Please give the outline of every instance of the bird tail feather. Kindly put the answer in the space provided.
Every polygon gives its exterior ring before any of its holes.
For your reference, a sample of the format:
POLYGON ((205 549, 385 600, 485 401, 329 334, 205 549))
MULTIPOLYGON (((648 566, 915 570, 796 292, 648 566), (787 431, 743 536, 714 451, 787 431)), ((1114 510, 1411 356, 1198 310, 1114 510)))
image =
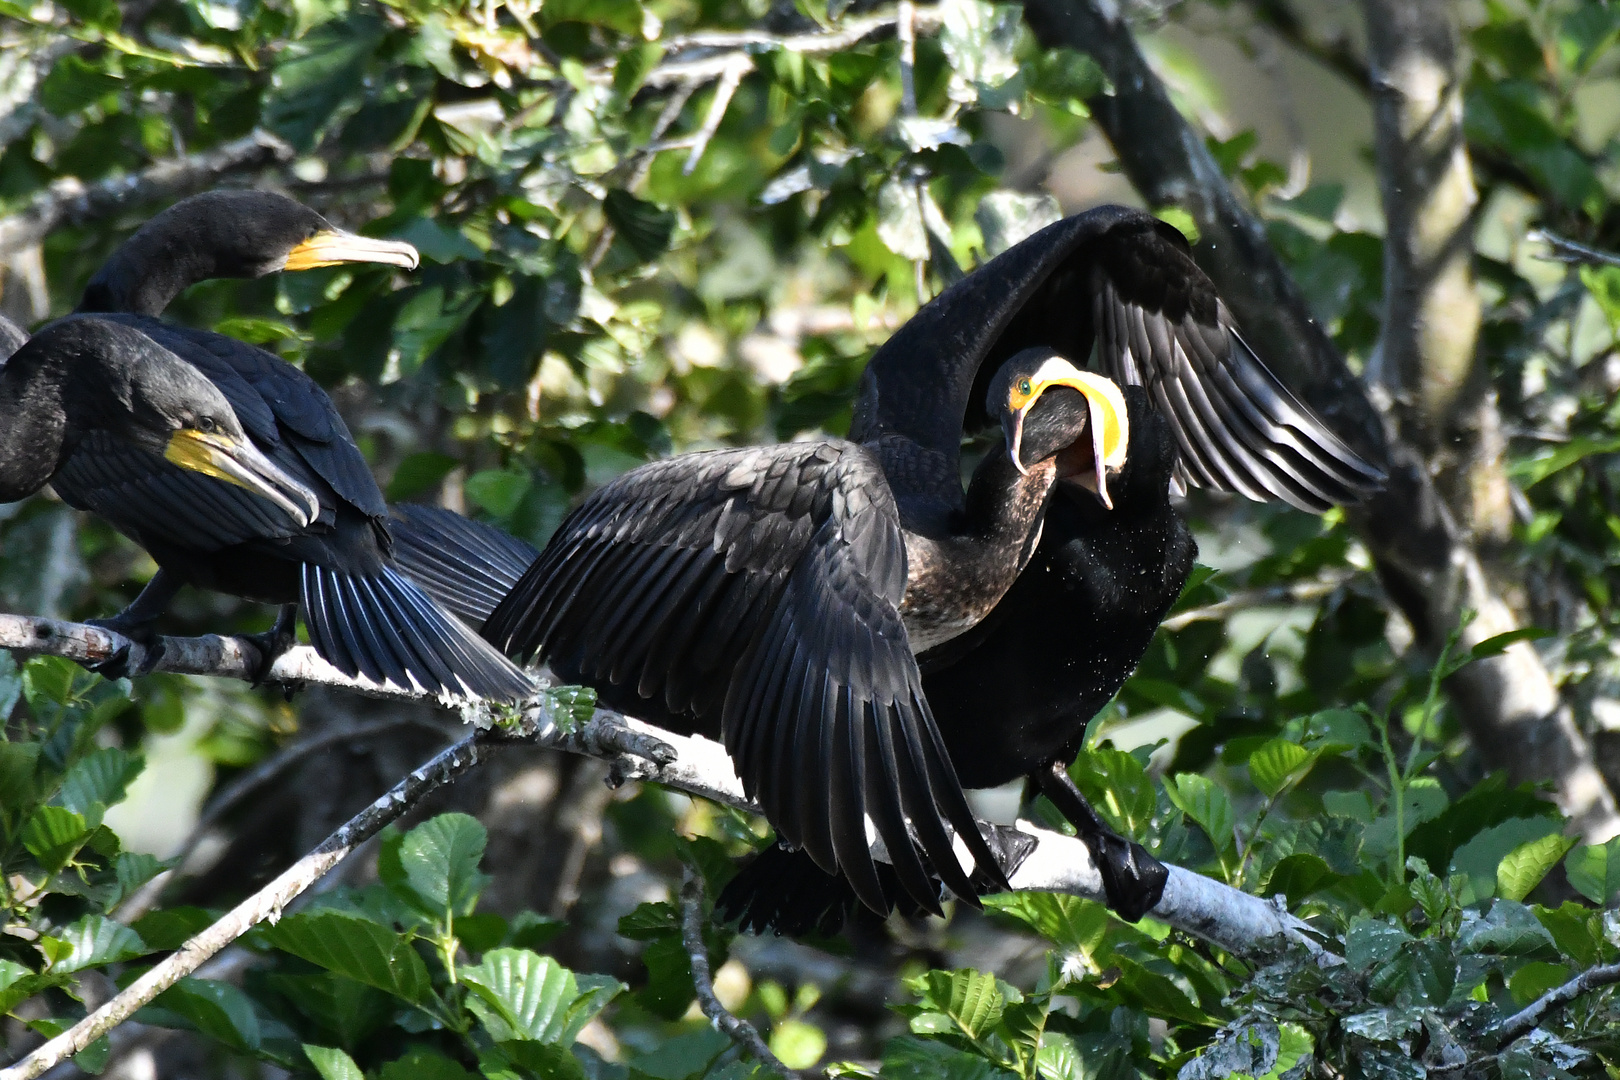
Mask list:
POLYGON ((367 576, 350 575, 306 562, 302 567, 301 590, 306 622, 315 651, 345 674, 409 690, 503 701, 519 701, 534 691, 531 679, 461 622, 445 613, 422 589, 390 566, 367 576))
POLYGON ((540 554, 532 546, 494 527, 442 508, 415 504, 402 504, 391 508, 390 531, 393 539, 395 560, 408 576, 442 606, 480 627, 540 554))

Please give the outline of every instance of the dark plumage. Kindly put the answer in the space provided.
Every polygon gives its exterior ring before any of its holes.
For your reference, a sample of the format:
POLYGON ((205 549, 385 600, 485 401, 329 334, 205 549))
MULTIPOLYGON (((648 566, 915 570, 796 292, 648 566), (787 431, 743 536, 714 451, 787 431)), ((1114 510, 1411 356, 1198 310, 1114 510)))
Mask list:
MULTIPOLYGON (((226 336, 164 323, 152 314, 198 277, 253 274, 347 259, 374 259, 414 266, 414 252, 398 242, 369 241, 333 230, 320 216, 283 197, 260 192, 220 192, 188 199, 154 218, 119 249, 92 281, 83 308, 128 307, 130 312, 100 316, 186 362, 224 397, 252 444, 301 485, 311 509, 297 518, 250 494, 150 453, 130 453, 101 433, 80 440, 55 474, 54 487, 67 503, 100 514, 149 550, 161 569, 133 604, 106 624, 132 636, 150 639, 152 623, 184 582, 280 605, 303 604, 312 643, 323 657, 348 675, 434 692, 516 699, 531 689, 529 678, 440 608, 394 565, 385 504, 365 461, 329 397, 311 378, 274 355, 226 336)), ((286 606, 271 633, 260 639, 265 665, 292 641, 293 608, 286 606)))
POLYGON ((991 880, 999 880, 998 864, 975 826, 932 719, 912 651, 914 641, 958 635, 991 608, 1030 555, 1046 502, 1061 472, 1057 454, 1100 423, 1117 435, 1118 403, 1099 380, 1064 381, 1045 351, 1033 350, 1004 364, 989 393, 1006 432, 1007 448, 989 452, 965 494, 954 479, 956 510, 933 530, 914 529, 896 500, 903 487, 882 473, 871 450, 839 439, 692 454, 634 469, 586 499, 485 624, 484 635, 513 656, 541 655, 561 678, 593 686, 610 706, 722 739, 746 788, 778 831, 825 870, 843 872, 863 902, 885 911, 888 900, 870 851, 869 827, 886 846, 899 884, 917 905, 938 911, 936 875, 959 897, 976 895, 953 851, 947 821, 991 880))
MULTIPOLYGON (((1137 211, 1105 206, 1054 224, 991 260, 930 302, 878 351, 864 376, 849 437, 880 450, 886 471, 950 473, 957 467, 962 433, 985 425, 979 393, 1003 357, 1036 345, 1076 359, 1097 351, 1100 368, 1126 383, 1132 442, 1110 512, 1089 492, 1061 484, 1032 562, 990 615, 967 633, 919 657, 941 736, 965 786, 994 786, 1025 775, 1070 819, 1097 859, 1111 907, 1134 920, 1158 902, 1167 872, 1142 849, 1107 830, 1066 774, 1090 719, 1128 679, 1185 582, 1197 549, 1169 499, 1171 486, 1202 484, 1313 510, 1360 499, 1380 486, 1384 473, 1351 449, 1269 372, 1238 334, 1212 285, 1191 260, 1185 240, 1175 229, 1137 211)), ((789 872, 779 852, 744 869, 720 897, 719 908, 751 929, 793 933, 835 927, 855 902, 846 882, 801 866, 789 872)), ((919 516, 936 512, 925 500, 912 509, 919 516)))
POLYGON ((89 283, 77 309, 82 312, 116 312, 157 316, 175 296, 197 282, 217 278, 257 278, 270 273, 344 263, 382 263, 414 270, 420 257, 410 244, 361 236, 335 228, 322 215, 279 193, 253 190, 222 190, 203 193, 180 201, 149 220, 108 258, 89 283))

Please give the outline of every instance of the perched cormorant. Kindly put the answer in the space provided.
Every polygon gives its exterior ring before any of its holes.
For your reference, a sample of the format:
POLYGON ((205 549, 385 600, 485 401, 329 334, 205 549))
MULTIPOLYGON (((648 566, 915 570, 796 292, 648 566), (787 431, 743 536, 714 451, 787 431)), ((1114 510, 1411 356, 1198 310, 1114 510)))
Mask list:
POLYGON ((89 282, 77 311, 158 316, 179 293, 201 281, 218 278, 255 278, 283 270, 298 270, 349 263, 380 263, 414 270, 420 261, 417 251, 408 243, 362 236, 335 228, 321 214, 282 194, 257 190, 217 190, 185 198, 151 218, 117 248, 89 282))
POLYGON ((251 493, 288 520, 307 525, 318 511, 315 496, 302 482, 264 454, 247 435, 225 396, 196 369, 134 329, 93 316, 73 316, 54 322, 23 343, 0 367, 0 503, 23 499, 44 488, 86 440, 98 439, 121 454, 141 454, 251 493))
MULTIPOLYGON (((53 485, 66 503, 97 513, 149 550, 160 569, 131 606, 101 624, 139 640, 153 641, 152 624, 185 582, 284 607, 271 633, 257 636, 266 672, 275 654, 292 643, 296 605, 302 603, 312 643, 321 655, 344 673, 402 687, 511 700, 532 689, 528 677, 439 607, 395 566, 385 503, 367 464, 331 400, 314 380, 273 354, 220 334, 169 324, 154 317, 180 291, 204 277, 242 276, 349 261, 380 261, 406 267, 416 265, 415 250, 400 242, 373 240, 334 230, 321 216, 283 196, 251 191, 207 193, 178 203, 139 229, 91 280, 80 310, 119 310, 98 317, 127 327, 191 365, 225 397, 249 437, 287 473, 296 477, 312 501, 307 513, 296 517, 153 454, 131 453, 96 431, 79 441, 54 475, 53 485)), ((105 674, 120 674, 123 657, 108 664, 105 674)))
MULTIPOLYGON (((1038 344, 1077 360, 1096 351, 1101 368, 1125 385, 1132 438, 1111 511, 1090 494, 1061 484, 1032 562, 988 619, 955 640, 918 658, 941 735, 964 786, 989 787, 1027 776, 1073 824, 1101 869, 1110 907, 1133 921, 1159 902, 1167 871, 1143 849, 1107 829, 1067 774, 1090 719, 1127 680, 1189 575, 1197 546, 1169 500, 1171 484, 1209 486, 1318 511, 1368 496, 1384 478, 1278 381, 1247 345, 1178 231, 1144 212, 1103 206, 1049 226, 981 266, 927 304, 878 351, 864 375, 850 438, 882 451, 886 469, 956 470, 963 431, 984 425, 975 393, 1007 355, 1038 344)), ((823 873, 799 854, 778 847, 767 851, 733 880, 717 906, 752 929, 795 933, 836 928, 855 900, 847 884, 823 873)))
POLYGON ((977 902, 945 826, 948 821, 986 879, 1004 884, 997 860, 976 827, 932 718, 913 653, 961 634, 991 611, 1032 555, 1047 502, 1058 479, 1071 476, 1106 492, 1105 470, 1119 466, 1128 437, 1123 399, 1115 385, 1037 347, 1009 357, 988 382, 985 407, 1001 424, 1005 441, 978 465, 964 497, 959 473, 883 470, 871 448, 836 439, 690 454, 636 468, 589 496, 571 515, 484 626, 484 635, 511 656, 542 656, 561 678, 594 686, 605 703, 680 730, 720 737, 745 785, 782 838, 801 847, 822 869, 843 874, 863 901, 884 910, 889 900, 870 851, 873 837, 885 845, 898 883, 917 905, 939 911, 935 874, 959 897, 977 902), (919 518, 908 510, 922 504, 939 511, 919 518))
MULTIPOLYGON (((1046 345, 1065 355, 1084 358, 1096 345, 1103 368, 1124 377, 1130 437, 1124 466, 1109 484, 1112 508, 1070 480, 1058 483, 1034 557, 989 615, 961 635, 919 655, 923 688, 958 778, 967 786, 994 786, 1027 776, 1070 818, 1094 852, 1113 909, 1134 920, 1158 902, 1166 873, 1144 850, 1107 830, 1066 775, 1090 719, 1127 680, 1186 581, 1197 549, 1190 532, 1170 502, 1171 487, 1227 477, 1215 485, 1277 498, 1309 510, 1359 499, 1380 485, 1383 474, 1348 447, 1277 381, 1246 346, 1178 231, 1143 213, 1105 206, 1058 223, 993 259, 927 305, 877 353, 864 380, 851 436, 879 455, 892 475, 941 477, 931 492, 905 481, 892 486, 901 513, 925 520, 951 516, 936 500, 957 473, 961 434, 985 424, 977 402, 989 372, 1019 348, 1046 345), (1180 447, 1193 441, 1198 469, 1183 466, 1180 447)), ((793 933, 834 930, 858 899, 849 882, 818 867, 806 853, 774 846, 740 872, 718 905, 749 928, 793 933)), ((532 547, 437 508, 411 507, 399 530, 422 536, 421 546, 457 551, 457 559, 411 571, 436 575, 436 594, 475 623, 488 616, 493 598, 512 585, 534 557, 532 547)), ((625 696, 611 705, 669 724, 658 701, 625 696)), ((907 900, 888 868, 879 868, 888 899, 907 900)))

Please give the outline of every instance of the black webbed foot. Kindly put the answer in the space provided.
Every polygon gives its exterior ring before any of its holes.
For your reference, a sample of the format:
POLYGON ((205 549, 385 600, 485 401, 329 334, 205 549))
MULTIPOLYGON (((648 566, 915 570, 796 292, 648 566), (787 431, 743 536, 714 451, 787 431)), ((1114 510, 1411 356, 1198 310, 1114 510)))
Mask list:
POLYGON ((1101 874, 1107 906, 1128 921, 1137 921, 1158 904, 1169 876, 1167 868, 1140 845, 1121 836, 1108 827, 1089 805, 1061 761, 1055 761, 1033 777, 1040 790, 1075 828, 1080 839, 1085 842, 1101 874))
MULTIPOLYGON (((1010 879, 1037 846, 1036 838, 1015 828, 979 821, 980 831, 995 858, 1004 879, 1010 879)), ((989 880, 988 876, 976 868, 970 879, 971 886, 982 895, 999 890, 1001 886, 989 880)))
POLYGON ((134 666, 130 665, 131 644, 123 645, 105 660, 82 663, 85 668, 109 680, 144 676, 154 669, 165 653, 162 637, 157 634, 151 620, 137 621, 126 620, 121 613, 107 618, 86 620, 87 624, 121 635, 142 648, 139 661, 134 666))
MULTIPOLYGON (((234 635, 237 639, 247 645, 258 658, 252 669, 251 686, 258 687, 268 679, 275 660, 296 644, 295 627, 297 604, 283 605, 272 628, 264 633, 234 635)), ((287 699, 291 701, 292 687, 286 689, 287 699)))
POLYGON ((1168 878, 1167 867, 1151 855, 1140 844, 1107 830, 1097 833, 1079 835, 1090 851, 1102 877, 1107 906, 1127 921, 1136 922, 1154 908, 1162 897, 1168 878))

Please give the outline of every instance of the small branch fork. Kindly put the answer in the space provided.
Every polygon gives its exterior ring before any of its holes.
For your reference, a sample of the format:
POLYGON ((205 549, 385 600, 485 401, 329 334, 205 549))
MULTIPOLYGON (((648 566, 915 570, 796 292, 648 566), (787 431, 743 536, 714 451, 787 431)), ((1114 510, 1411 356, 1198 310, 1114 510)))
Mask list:
MULTIPOLYGON (((335 832, 316 849, 88 1017, 0 1073, 0 1080, 31 1080, 89 1045, 262 920, 273 918, 360 843, 412 809, 428 793, 474 767, 481 746, 523 743, 610 761, 610 784, 644 779, 757 814, 721 745, 701 737, 684 737, 601 708, 580 724, 561 715, 557 697, 543 692, 525 706, 514 729, 492 727, 491 710, 482 703, 441 700, 440 705, 458 705, 481 729, 439 754, 335 832)), ((1300 945, 1330 963, 1337 962, 1313 938, 1308 926, 1280 906, 1173 865, 1164 895, 1152 917, 1237 955, 1251 956, 1288 945, 1300 945)), ((1018 827, 1039 841, 1011 878, 1014 890, 1062 892, 1102 901, 1102 880, 1083 841, 1021 822, 1018 827)), ((96 662, 129 645, 131 664, 140 662, 140 646, 114 633, 89 625, 0 613, 0 648, 96 662)), ((250 680, 256 657, 238 638, 166 638, 157 671, 250 680)), ((277 658, 269 679, 289 685, 319 684, 393 700, 432 700, 425 696, 344 676, 302 645, 277 658)))
POLYGON ((774 1054, 753 1025, 729 1012, 715 994, 706 943, 703 938, 704 912, 704 888, 701 876, 689 866, 685 868, 680 895, 682 914, 682 941, 689 958, 694 987, 700 1007, 713 1026, 751 1054, 755 1059, 791 1080, 797 1080, 798 1073, 784 1065, 774 1054))

